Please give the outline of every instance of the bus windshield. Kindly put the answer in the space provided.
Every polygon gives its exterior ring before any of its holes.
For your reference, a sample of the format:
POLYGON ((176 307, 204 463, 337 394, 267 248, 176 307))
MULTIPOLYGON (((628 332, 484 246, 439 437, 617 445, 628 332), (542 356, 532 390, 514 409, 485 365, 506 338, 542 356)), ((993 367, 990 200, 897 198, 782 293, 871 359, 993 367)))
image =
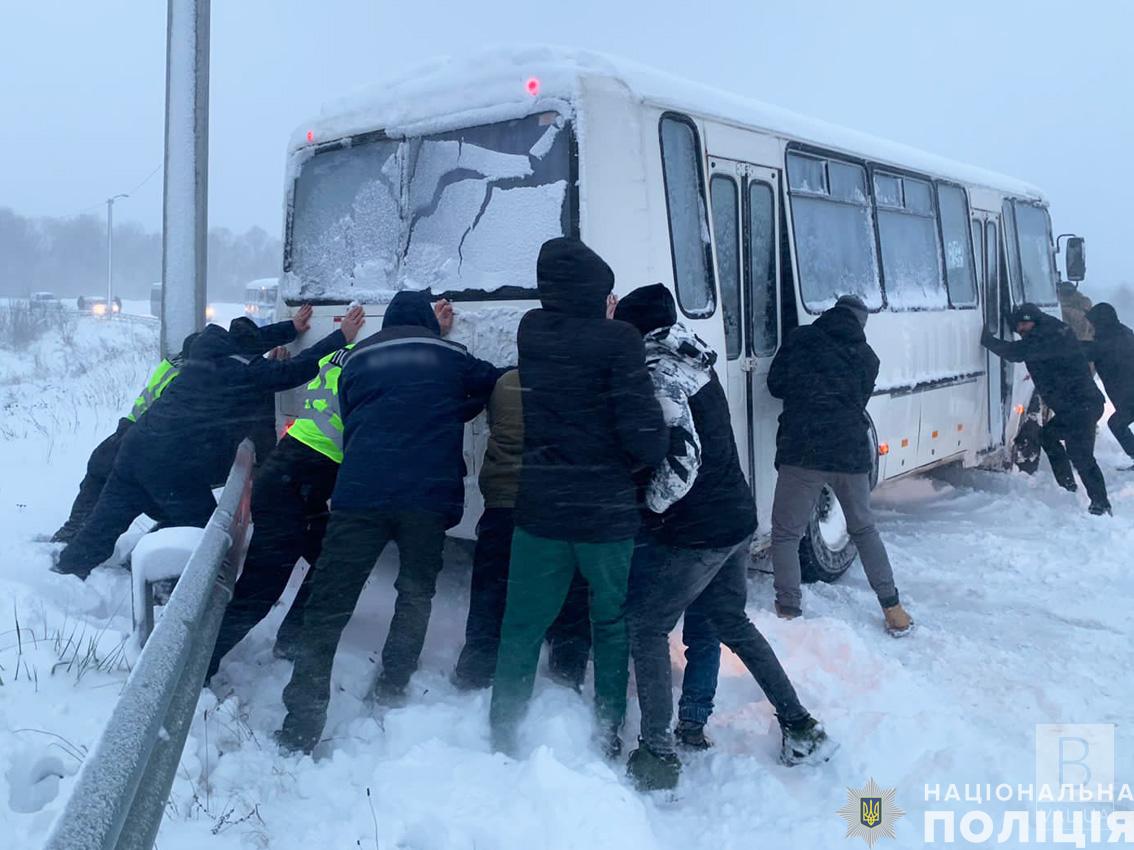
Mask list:
POLYGON ((569 230, 570 131, 566 120, 557 113, 542 113, 511 121, 402 140, 375 134, 319 151, 303 164, 295 184, 283 293, 288 301, 385 301, 400 289, 431 290, 436 294, 491 293, 507 287, 535 288, 535 261, 542 242, 569 230))

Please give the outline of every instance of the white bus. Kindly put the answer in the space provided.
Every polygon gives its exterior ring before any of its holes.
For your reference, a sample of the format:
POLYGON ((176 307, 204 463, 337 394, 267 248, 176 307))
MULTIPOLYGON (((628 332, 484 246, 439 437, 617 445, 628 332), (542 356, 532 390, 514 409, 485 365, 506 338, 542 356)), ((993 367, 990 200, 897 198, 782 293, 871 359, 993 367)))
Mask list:
MULTIPOLYGON (((453 334, 476 354, 499 364, 515 362, 515 329, 522 312, 536 306, 535 260, 542 241, 565 233, 579 236, 604 257, 616 272, 618 294, 658 280, 673 290, 684 321, 721 354, 717 366, 728 395, 737 442, 759 514, 755 551, 768 545, 778 406, 765 387, 768 366, 790 328, 811 322, 842 293, 858 293, 874 312, 866 333, 882 363, 870 409, 879 483, 956 461, 968 465, 1005 463, 1030 389, 1023 370, 990 355, 978 344, 983 327, 1005 335, 1010 307, 1027 299, 1057 312, 1055 256, 1044 196, 1028 184, 606 57, 540 48, 438 63, 341 102, 295 132, 289 151, 281 310, 315 304, 314 337, 328 331, 354 299, 364 304, 374 333, 387 301, 401 288, 428 289, 455 302, 459 318, 453 334)), ((856 557, 837 504, 829 494, 818 507, 803 549, 806 577, 832 581, 856 557)), ((465 531, 480 513, 475 481, 486 435, 480 419, 469 427, 465 458, 469 473, 465 531)), ((283 397, 281 415, 295 415, 295 399, 283 397)))
POLYGON ((275 317, 278 297, 278 278, 261 278, 248 283, 245 288, 245 315, 259 326, 271 324, 276 321, 275 317))

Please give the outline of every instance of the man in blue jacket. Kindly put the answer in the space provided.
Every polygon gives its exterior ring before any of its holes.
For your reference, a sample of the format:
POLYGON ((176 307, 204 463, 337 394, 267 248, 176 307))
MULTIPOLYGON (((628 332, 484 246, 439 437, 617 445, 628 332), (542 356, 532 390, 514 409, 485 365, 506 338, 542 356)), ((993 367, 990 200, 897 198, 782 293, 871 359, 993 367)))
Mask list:
MULTIPOLYGON (((331 514, 320 557, 315 566, 318 575, 305 609, 302 639, 291 678, 282 695, 288 712, 277 738, 285 749, 311 752, 320 739, 325 724, 333 660, 337 644, 376 561, 389 541, 397 544, 400 564, 395 586, 397 599, 382 657, 382 671, 376 687, 376 699, 387 704, 399 702, 417 665, 429 621, 446 530, 458 523, 463 511, 465 465, 462 452, 464 423, 482 410, 503 370, 471 356, 463 346, 443 339, 444 329, 425 292, 399 291, 387 309, 381 331, 358 344, 346 359, 340 379, 339 397, 344 429, 344 456, 331 500, 331 514)), ((451 310, 441 316, 451 326, 451 310)))
POLYGON ((93 511, 76 537, 61 553, 54 571, 84 578, 113 552, 116 540, 143 512, 169 525, 204 527, 216 506, 211 486, 224 479, 240 441, 253 433, 262 417, 263 394, 285 390, 306 382, 318 374, 318 359, 348 344, 363 322, 361 309, 351 312, 338 329, 292 360, 269 359, 263 356, 268 350, 290 342, 310 327, 311 308, 303 307, 292 320, 257 329, 252 323, 237 319, 229 330, 209 324, 193 343, 180 374, 126 434, 109 479, 93 511))

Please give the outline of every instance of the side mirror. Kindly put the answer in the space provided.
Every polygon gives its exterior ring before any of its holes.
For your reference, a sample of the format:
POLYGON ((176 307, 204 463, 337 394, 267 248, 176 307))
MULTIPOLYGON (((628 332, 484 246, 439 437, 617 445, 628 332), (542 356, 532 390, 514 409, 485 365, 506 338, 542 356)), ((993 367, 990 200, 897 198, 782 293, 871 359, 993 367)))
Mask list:
POLYGON ((1075 282, 1079 282, 1085 279, 1086 262, 1085 255, 1085 241, 1082 237, 1074 236, 1068 236, 1065 246, 1065 265, 1066 279, 1075 282))

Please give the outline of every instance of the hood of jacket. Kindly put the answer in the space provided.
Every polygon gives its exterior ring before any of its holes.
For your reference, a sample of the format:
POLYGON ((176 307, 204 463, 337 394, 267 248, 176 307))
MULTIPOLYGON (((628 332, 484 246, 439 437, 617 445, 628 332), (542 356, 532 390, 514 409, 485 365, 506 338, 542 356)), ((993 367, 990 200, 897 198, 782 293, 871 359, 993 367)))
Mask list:
POLYGON ((853 310, 844 306, 837 306, 825 311, 814 323, 815 327, 829 337, 839 342, 850 344, 864 343, 866 338, 863 326, 853 310))
POLYGON ((1086 319, 1091 323, 1097 333, 1101 331, 1115 333, 1124 327, 1120 322, 1115 308, 1107 302, 1100 302, 1088 310, 1085 315, 1086 319))
POLYGON ((427 292, 421 291, 404 290, 397 293, 387 307, 383 320, 382 328, 413 326, 425 328, 440 336, 440 326, 427 292))
POLYGON ((567 236, 546 241, 541 248, 537 263, 537 287, 542 306, 547 310, 583 318, 601 318, 605 316, 607 296, 613 291, 614 273, 603 259, 580 240, 567 236))
POLYGON ((229 331, 217 325, 211 324, 198 334, 188 350, 188 359, 195 360, 207 360, 218 359, 237 354, 245 354, 233 339, 229 331))
POLYGON ((272 346, 263 337, 258 326, 250 319, 246 317, 239 317, 231 320, 228 332, 229 337, 238 353, 244 356, 253 357, 265 354, 272 346))
POLYGON ((691 368, 701 371, 707 371, 712 368, 717 358, 717 353, 694 333, 679 322, 667 327, 658 329, 646 334, 643 340, 646 352, 647 361, 663 357, 671 358, 691 368))

